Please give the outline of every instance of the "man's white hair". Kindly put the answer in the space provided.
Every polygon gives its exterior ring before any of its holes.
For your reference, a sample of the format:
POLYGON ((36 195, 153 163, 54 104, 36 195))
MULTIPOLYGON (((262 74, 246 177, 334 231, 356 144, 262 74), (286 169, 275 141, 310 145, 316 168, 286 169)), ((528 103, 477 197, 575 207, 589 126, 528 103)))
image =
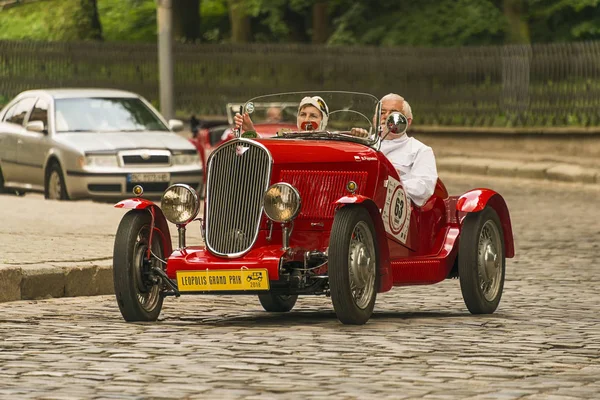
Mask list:
POLYGON ((399 101, 402 102, 402 107, 401 112, 408 118, 413 119, 413 116, 411 107, 409 103, 401 96, 397 94, 393 93, 389 93, 381 98, 380 100, 381 102, 385 100, 399 101))

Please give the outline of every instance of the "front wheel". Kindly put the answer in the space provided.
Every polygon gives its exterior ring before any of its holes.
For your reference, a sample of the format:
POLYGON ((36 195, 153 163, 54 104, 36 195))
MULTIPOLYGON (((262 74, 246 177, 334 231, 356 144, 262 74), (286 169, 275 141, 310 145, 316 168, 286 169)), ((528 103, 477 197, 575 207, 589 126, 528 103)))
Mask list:
POLYGON ((492 314, 498 306, 502 295, 505 276, 504 236, 500 220, 496 212, 490 206, 479 212, 468 214, 464 220, 459 243, 458 265, 460 285, 464 301, 469 311, 473 314, 492 314))
POLYGON ((45 183, 45 198, 55 200, 70 200, 67 192, 66 185, 63 173, 59 164, 55 160, 50 166, 47 172, 45 183))
POLYGON ((259 300, 261 304, 265 311, 270 312, 287 312, 292 310, 297 300, 298 296, 296 295, 275 295, 268 293, 258 295, 259 300))
POLYGON ((129 322, 136 321, 156 321, 161 311, 163 302, 162 292, 163 288, 161 279, 152 272, 152 267, 162 268, 161 262, 156 257, 164 259, 164 249, 160 231, 156 226, 152 238, 151 250, 154 255, 148 260, 147 253, 149 242, 151 215, 147 210, 131 210, 124 216, 119 225, 115 239, 113 259, 113 273, 115 294, 119 308, 124 319, 129 322))
POLYGON ((346 206, 336 213, 330 237, 328 271, 332 302, 338 319, 345 324, 365 324, 372 314, 376 298, 378 283, 378 268, 379 256, 375 241, 375 231, 373 222, 367 210, 361 207, 346 206))

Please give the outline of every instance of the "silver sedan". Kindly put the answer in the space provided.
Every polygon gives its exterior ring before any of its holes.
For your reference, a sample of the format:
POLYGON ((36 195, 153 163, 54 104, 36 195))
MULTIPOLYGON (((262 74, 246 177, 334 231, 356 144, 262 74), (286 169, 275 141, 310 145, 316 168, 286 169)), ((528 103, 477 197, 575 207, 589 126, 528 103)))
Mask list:
POLYGON ((183 128, 182 122, 177 120, 166 121, 145 99, 133 93, 118 90, 98 89, 52 89, 22 92, 0 111, 0 192, 9 190, 19 192, 35 191, 44 193, 46 198, 62 200, 84 198, 105 198, 115 199, 129 196, 134 186, 140 183, 146 193, 160 195, 171 183, 185 183, 201 189, 203 177, 202 165, 196 149, 188 140, 175 133, 183 128))

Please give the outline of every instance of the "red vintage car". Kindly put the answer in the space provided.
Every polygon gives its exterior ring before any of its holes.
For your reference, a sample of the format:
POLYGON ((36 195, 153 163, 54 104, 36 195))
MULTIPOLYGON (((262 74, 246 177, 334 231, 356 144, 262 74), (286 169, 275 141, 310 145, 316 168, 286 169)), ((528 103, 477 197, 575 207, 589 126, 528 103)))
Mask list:
MULTIPOLYGON (((434 284, 458 276, 466 307, 473 313, 494 313, 503 292, 506 259, 515 255, 509 210, 501 195, 490 189, 478 188, 458 196, 450 196, 440 179, 432 197, 421 207, 416 206, 407 195, 396 170, 379 150, 379 99, 367 94, 328 92, 319 94, 329 105, 329 121, 326 129, 307 132, 295 128, 271 138, 248 139, 239 137, 224 143, 211 153, 207 168, 206 197, 203 207, 195 190, 187 185, 173 185, 163 193, 161 207, 140 197, 122 201, 116 207, 130 209, 123 218, 116 234, 114 252, 114 280, 117 303, 126 321, 152 321, 158 318, 165 297, 187 294, 255 294, 266 312, 286 312, 293 308, 299 295, 330 295, 338 319, 344 324, 365 324, 372 314, 377 294, 397 286, 434 284), (185 238, 186 226, 196 220, 200 221, 205 244, 187 245, 185 238), (177 225, 180 243, 172 245, 167 220, 177 225), (368 138, 358 138, 348 133, 357 126, 370 132, 368 138), (201 207, 204 212, 202 218, 196 218, 201 207)), ((254 102, 299 100, 306 93, 294 93, 255 98, 246 103, 245 110, 252 111, 254 102)), ((406 130, 406 121, 400 113, 393 113, 386 121, 394 132, 406 130)), ((258 131, 260 121, 251 113, 258 131)))

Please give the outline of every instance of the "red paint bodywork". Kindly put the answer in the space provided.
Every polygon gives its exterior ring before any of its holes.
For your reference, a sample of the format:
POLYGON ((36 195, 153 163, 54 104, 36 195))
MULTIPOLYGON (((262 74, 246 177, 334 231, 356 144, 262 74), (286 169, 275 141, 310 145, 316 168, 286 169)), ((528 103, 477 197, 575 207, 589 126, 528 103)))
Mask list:
MULTIPOLYGON (((504 227, 506 257, 514 257, 514 247, 509 213, 503 198, 493 190, 477 189, 458 197, 449 195, 443 183, 439 181, 432 197, 420 208, 413 204, 407 241, 404 245, 387 233, 380 213, 385 205, 387 190, 386 183, 389 177, 401 180, 392 164, 380 153, 367 146, 357 143, 338 141, 269 138, 255 139, 267 148, 273 160, 270 184, 281 182, 288 182, 297 189, 302 199, 302 207, 295 221, 290 241, 291 253, 282 250, 282 230, 280 224, 273 223, 272 236, 268 239, 270 228, 266 215, 262 216, 257 241, 249 252, 238 258, 217 257, 203 247, 191 247, 173 252, 168 259, 166 270, 168 277, 175 279, 177 270, 203 270, 249 268, 267 268, 271 280, 278 280, 281 258, 301 260, 305 251, 327 251, 335 212, 342 207, 365 207, 370 214, 375 226, 379 255, 380 293, 389 290, 394 286, 432 284, 448 279, 457 259, 462 218, 469 212, 478 212, 488 205, 496 210, 504 227), (356 182, 357 190, 350 194, 346 187, 349 180, 356 182)), ((141 199, 132 199, 119 204, 136 205, 141 199)), ((165 217, 160 213, 156 215, 157 221, 165 217)), ((149 202, 142 202, 144 207, 150 206, 149 202)))
POLYGON ((459 197, 456 206, 457 210, 463 212, 477 212, 481 211, 488 205, 494 209, 498 215, 502 224, 505 246, 505 253, 506 257, 514 257, 514 243, 510 218, 507 205, 504 199, 496 192, 492 190, 484 188, 478 188, 470 191, 464 194, 459 197))
POLYGON ((148 209, 152 217, 152 221, 153 229, 151 230, 152 234, 159 234, 163 243, 163 247, 165 255, 171 254, 173 251, 169 228, 166 218, 159 206, 158 206, 153 202, 143 198, 129 198, 121 201, 115 204, 114 208, 133 209, 141 210, 148 209))

